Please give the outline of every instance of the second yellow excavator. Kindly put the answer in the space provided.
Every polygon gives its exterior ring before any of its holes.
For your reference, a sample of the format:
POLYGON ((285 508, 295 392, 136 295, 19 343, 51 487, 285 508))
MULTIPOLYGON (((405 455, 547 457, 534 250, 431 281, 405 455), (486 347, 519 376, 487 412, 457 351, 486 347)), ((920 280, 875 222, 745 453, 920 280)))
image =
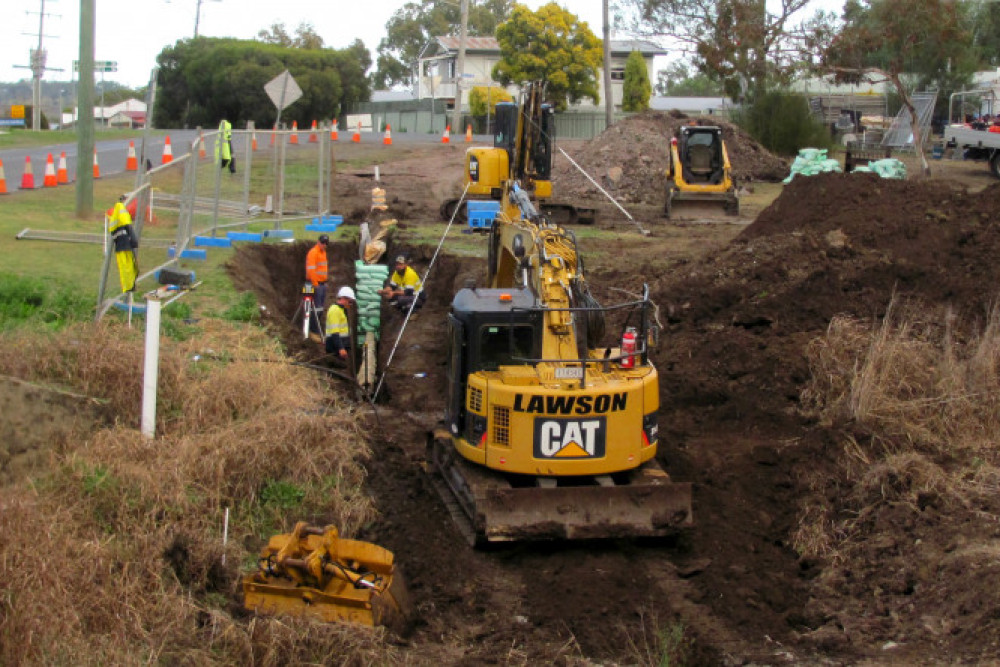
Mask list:
POLYGON ((536 82, 527 86, 515 129, 513 160, 502 185, 501 208, 490 229, 485 287, 469 286, 455 294, 448 320, 449 355, 446 418, 428 439, 428 466, 454 518, 471 543, 543 539, 579 539, 667 535, 692 524, 690 483, 674 482, 657 461, 659 392, 657 371, 649 359, 648 343, 656 337, 647 287, 643 285, 632 300, 603 308, 590 293, 574 233, 547 220, 532 200, 534 169, 527 157, 538 134, 545 85, 536 82))

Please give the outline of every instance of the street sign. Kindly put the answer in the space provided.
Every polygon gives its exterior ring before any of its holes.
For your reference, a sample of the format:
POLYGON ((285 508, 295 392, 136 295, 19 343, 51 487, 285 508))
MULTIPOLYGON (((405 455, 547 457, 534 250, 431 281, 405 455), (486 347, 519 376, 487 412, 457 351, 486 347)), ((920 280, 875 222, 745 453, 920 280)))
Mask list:
MULTIPOLYGON (((117 72, 117 61, 94 61, 94 72, 117 72)), ((79 72, 79 61, 74 59, 72 68, 74 72, 79 72)))
POLYGON ((12 118, 10 119, 0 119, 0 126, 24 126, 26 121, 22 118, 12 118))
POLYGON ((12 119, 25 119, 25 105, 12 105, 11 108, 11 115, 10 113, 12 119))
POLYGON ((288 70, 285 71, 264 85, 265 91, 271 100, 280 111, 289 106, 299 99, 303 95, 302 91, 288 70))

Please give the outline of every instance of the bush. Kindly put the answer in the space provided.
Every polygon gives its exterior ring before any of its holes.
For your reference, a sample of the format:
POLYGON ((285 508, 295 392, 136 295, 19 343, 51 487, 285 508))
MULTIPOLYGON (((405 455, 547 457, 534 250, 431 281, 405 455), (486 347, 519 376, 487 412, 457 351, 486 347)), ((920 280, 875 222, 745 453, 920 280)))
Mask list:
POLYGON ((830 148, 834 144, 825 126, 811 114, 806 98, 802 95, 783 92, 769 92, 760 97, 750 105, 737 110, 733 115, 734 121, 770 151, 780 155, 792 156, 797 154, 800 149, 805 147, 830 148))

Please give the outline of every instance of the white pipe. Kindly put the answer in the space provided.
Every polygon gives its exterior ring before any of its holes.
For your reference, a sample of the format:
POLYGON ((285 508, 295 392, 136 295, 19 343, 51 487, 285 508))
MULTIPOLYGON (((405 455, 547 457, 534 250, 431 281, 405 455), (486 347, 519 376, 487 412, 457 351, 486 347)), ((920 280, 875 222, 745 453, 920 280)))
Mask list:
POLYGON ((161 305, 159 299, 155 298, 147 298, 145 347, 141 427, 142 435, 151 439, 155 437, 156 399, 157 394, 160 316, 161 305))
POLYGON ((225 509, 224 518, 223 541, 223 553, 221 559, 222 565, 225 565, 226 560, 226 556, 225 549, 227 545, 228 536, 229 514, 229 510, 228 505, 225 509))

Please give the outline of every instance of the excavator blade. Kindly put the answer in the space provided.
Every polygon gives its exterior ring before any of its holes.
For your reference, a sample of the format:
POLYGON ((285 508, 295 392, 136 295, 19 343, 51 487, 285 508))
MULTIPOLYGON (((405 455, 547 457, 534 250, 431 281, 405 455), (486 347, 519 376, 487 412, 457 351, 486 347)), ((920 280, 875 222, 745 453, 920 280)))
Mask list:
POLYGON ((730 221, 739 214, 739 201, 734 192, 704 193, 673 190, 667 196, 667 202, 665 208, 665 216, 671 220, 680 221, 730 221))
POLYGON ((634 537, 661 537, 673 535, 692 525, 692 484, 674 482, 656 461, 650 461, 631 473, 580 479, 535 479, 535 484, 519 485, 526 480, 516 479, 514 485, 507 477, 471 463, 449 451, 450 443, 444 438, 434 438, 432 460, 439 493, 446 494, 445 501, 457 523, 474 546, 489 542, 603 539, 634 537))

